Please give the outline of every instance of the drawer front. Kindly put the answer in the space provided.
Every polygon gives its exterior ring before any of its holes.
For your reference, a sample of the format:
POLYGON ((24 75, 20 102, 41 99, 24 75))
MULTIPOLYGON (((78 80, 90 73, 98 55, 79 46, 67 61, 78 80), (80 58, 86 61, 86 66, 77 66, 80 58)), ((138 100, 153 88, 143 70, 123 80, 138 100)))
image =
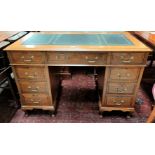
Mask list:
POLYGON ((34 80, 32 79, 37 80, 43 80, 41 81, 45 80, 45 71, 44 67, 31 67, 33 66, 29 67, 25 67, 25 66, 23 67, 19 66, 15 66, 15 70, 17 75, 17 78, 22 79, 29 79, 34 80))
POLYGON ((108 83, 107 92, 107 93, 111 93, 126 94, 133 94, 135 91, 136 84, 134 83, 108 83))
POLYGON ((35 93, 33 92, 38 93, 46 93, 47 91, 47 83, 45 82, 38 82, 24 81, 19 81, 20 87, 22 92, 25 93, 35 93))
POLYGON ((60 52, 62 53, 54 52, 47 52, 47 61, 50 62, 54 62, 52 61, 57 62, 67 62, 67 61, 69 58, 71 54, 69 56, 69 53, 60 52))
POLYGON ((146 53, 113 53, 111 54, 111 58, 110 60, 111 64, 121 64, 119 65, 124 64, 131 65, 135 64, 139 65, 140 64, 146 64, 147 57, 146 53))
POLYGON ((24 105, 33 106, 49 106, 50 104, 49 96, 46 94, 22 94, 23 102, 22 104, 24 105))
POLYGON ((133 97, 131 96, 111 96, 107 95, 106 102, 107 106, 117 106, 126 107, 131 106, 133 101, 133 97))
POLYGON ((67 53, 63 52, 65 53, 60 52, 62 53, 52 52, 47 52, 47 55, 48 63, 63 64, 76 64, 74 65, 78 64, 91 65, 103 65, 107 64, 107 53, 98 54, 96 53, 67 53))
POLYGON ((31 52, 27 51, 19 52, 21 51, 16 51, 14 52, 10 52, 11 62, 11 63, 18 64, 44 64, 45 62, 45 53, 43 52, 31 52))
POLYGON ((133 81, 137 81, 140 73, 140 68, 111 68, 110 71, 110 76, 109 80, 119 80, 121 83, 121 80, 125 80, 123 81, 128 80, 133 81))

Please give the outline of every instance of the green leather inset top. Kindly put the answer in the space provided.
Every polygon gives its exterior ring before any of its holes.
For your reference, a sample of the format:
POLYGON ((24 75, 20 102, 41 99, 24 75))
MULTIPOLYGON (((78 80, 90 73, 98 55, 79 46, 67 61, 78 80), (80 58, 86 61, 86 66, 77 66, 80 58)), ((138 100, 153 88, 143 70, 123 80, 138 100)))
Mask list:
POLYGON ((124 34, 35 34, 33 35, 22 43, 24 45, 80 45, 85 45, 102 46, 130 46, 134 44, 128 39, 126 37, 124 34))

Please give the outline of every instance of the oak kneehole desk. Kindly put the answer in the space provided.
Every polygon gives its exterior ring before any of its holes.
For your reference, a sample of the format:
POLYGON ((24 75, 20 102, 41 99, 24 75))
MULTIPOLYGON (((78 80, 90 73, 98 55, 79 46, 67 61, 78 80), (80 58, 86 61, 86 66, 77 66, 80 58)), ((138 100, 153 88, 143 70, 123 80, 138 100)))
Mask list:
POLYGON ((13 70, 20 95, 21 104, 23 110, 41 109, 46 110, 55 111, 58 92, 60 84, 59 71, 59 66, 93 66, 99 68, 97 82, 99 98, 99 112, 116 110, 129 111, 133 112, 137 93, 145 65, 147 60, 148 54, 151 50, 146 46, 130 34, 126 32, 49 32, 47 33, 30 33, 21 39, 6 48, 7 53, 13 70))

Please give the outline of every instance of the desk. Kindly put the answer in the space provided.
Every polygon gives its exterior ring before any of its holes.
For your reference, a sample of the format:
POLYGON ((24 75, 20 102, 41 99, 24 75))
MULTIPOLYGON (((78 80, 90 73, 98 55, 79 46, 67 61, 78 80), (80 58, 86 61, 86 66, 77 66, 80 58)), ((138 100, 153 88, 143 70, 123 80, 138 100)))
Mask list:
POLYGON ((96 81, 99 94, 99 110, 100 112, 116 110, 127 111, 133 112, 137 93, 148 55, 151 50, 146 46, 130 34, 126 32, 51 32, 46 33, 30 33, 21 39, 6 48, 9 59, 14 72, 16 81, 20 95, 21 102, 23 110, 42 109, 54 112, 56 108, 57 98, 58 93, 61 82, 59 74, 59 66, 93 66, 98 68, 97 72, 98 76, 97 81, 96 81))

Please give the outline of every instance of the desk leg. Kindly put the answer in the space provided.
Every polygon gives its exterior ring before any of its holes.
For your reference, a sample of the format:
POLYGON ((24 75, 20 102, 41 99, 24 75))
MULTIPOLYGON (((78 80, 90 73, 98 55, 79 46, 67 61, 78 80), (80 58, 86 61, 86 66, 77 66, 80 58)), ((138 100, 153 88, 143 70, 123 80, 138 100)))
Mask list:
POLYGON ((108 67, 104 68, 105 67, 98 67, 97 69, 96 67, 97 78, 97 82, 96 80, 97 84, 97 87, 98 91, 97 89, 99 96, 99 113, 101 117, 103 113, 103 111, 102 106, 104 102, 106 93, 106 87, 108 78, 106 77, 108 77, 108 73, 109 71, 108 67))
POLYGON ((52 117, 54 115, 56 111, 57 105, 59 98, 58 98, 60 95, 59 96, 60 92, 60 85, 61 83, 59 71, 57 67, 47 67, 47 73, 49 78, 48 79, 48 88, 50 96, 51 104, 53 106, 54 110, 52 111, 51 112, 52 117))

